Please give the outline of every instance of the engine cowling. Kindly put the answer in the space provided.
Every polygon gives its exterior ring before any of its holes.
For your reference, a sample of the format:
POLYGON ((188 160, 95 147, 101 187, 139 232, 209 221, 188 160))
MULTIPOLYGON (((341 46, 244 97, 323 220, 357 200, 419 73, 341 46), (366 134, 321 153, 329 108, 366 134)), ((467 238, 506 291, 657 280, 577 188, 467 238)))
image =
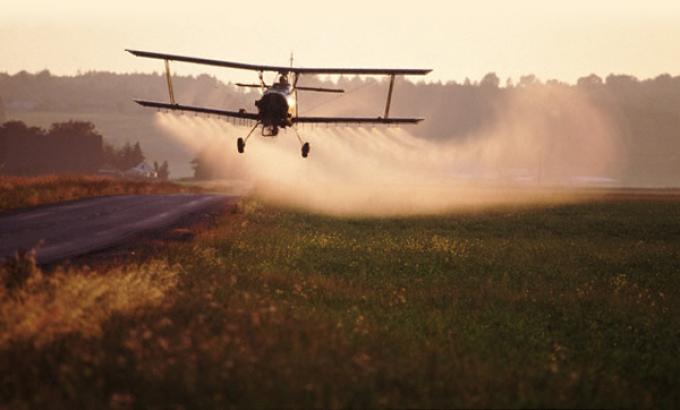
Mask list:
POLYGON ((255 104, 264 123, 268 125, 276 125, 285 124, 287 119, 289 107, 286 98, 281 94, 273 92, 264 95, 255 104))

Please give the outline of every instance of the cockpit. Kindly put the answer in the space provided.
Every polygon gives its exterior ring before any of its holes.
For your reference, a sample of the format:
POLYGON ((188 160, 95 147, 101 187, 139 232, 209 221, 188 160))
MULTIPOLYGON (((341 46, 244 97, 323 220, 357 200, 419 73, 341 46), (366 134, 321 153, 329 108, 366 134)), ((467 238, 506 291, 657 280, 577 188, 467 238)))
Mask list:
POLYGON ((290 85, 287 76, 282 74, 279 78, 278 82, 274 83, 272 86, 273 89, 279 91, 288 91, 290 87, 290 85))

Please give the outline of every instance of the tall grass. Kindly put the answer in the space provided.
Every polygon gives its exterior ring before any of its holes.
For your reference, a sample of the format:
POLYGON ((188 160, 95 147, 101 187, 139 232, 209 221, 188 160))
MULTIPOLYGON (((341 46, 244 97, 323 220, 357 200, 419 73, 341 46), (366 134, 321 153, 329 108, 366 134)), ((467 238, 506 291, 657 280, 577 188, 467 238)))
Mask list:
POLYGON ((166 182, 132 180, 102 176, 56 176, 18 177, 0 176, 0 212, 13 209, 91 197, 108 195, 129 194, 151 194, 185 192, 196 192, 198 188, 166 182))
POLYGON ((0 268, 0 350, 16 342, 29 341, 36 346, 43 346, 64 335, 77 334, 85 338, 101 337, 102 324, 114 315, 134 312, 142 307, 158 305, 177 282, 177 270, 163 262, 154 261, 138 266, 128 266, 107 271, 105 275, 90 269, 60 268, 46 275, 35 263, 34 254, 19 256, 0 268))

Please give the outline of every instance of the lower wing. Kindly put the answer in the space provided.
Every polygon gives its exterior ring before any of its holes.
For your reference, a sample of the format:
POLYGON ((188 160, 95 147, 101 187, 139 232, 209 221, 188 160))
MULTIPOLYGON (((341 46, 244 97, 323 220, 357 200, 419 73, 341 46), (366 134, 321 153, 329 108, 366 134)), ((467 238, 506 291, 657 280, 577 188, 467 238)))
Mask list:
POLYGON ((142 106, 161 109, 184 112, 191 112, 214 115, 245 120, 249 120, 258 121, 258 114, 254 113, 250 113, 243 110, 237 111, 230 111, 201 107, 190 106, 177 104, 171 104, 158 102, 139 100, 135 100, 135 102, 142 106))
POLYGON ((291 120, 295 123, 306 124, 332 124, 336 125, 351 124, 377 125, 404 124, 416 124, 423 120, 422 118, 387 118, 377 117, 373 118, 367 117, 361 118, 363 117, 296 117, 291 120))
MULTIPOLYGON (((345 125, 381 125, 416 124, 423 120, 422 118, 388 118, 376 117, 372 118, 368 117, 293 117, 292 122, 296 124, 314 124, 345 125)), ((258 121, 259 115, 255 113, 250 113, 243 110, 237 111, 230 111, 201 107, 140 100, 135 100, 135 102, 145 107, 175 111, 200 113, 225 117, 249 121, 258 121)))

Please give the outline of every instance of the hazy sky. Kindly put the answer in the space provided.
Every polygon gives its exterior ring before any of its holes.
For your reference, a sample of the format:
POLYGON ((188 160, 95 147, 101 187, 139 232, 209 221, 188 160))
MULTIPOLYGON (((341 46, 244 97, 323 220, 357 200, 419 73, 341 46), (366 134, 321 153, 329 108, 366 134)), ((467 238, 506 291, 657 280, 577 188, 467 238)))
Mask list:
MULTIPOLYGON (((179 1, 120 0, 104 2, 89 0, 3 0, 0 15, 0 71, 14 73, 23 69, 33 72, 47 68, 55 74, 73 74, 80 70, 105 70, 123 72, 161 70, 161 62, 136 58, 123 52, 124 47, 247 62, 287 64, 290 51, 294 51, 297 64, 305 66, 409 66, 435 68, 430 80, 478 79, 493 70, 502 78, 533 73, 544 79, 555 78, 571 82, 592 72, 604 76, 612 72, 632 74, 642 78, 653 77, 661 73, 680 74, 680 0, 584 0, 442 1, 422 0, 406 2, 359 0, 333 1, 213 1, 203 0, 179 1)), ((209 69, 194 65, 174 64, 174 70, 182 74, 208 72, 224 80, 254 79, 252 75, 240 71, 209 69)))

